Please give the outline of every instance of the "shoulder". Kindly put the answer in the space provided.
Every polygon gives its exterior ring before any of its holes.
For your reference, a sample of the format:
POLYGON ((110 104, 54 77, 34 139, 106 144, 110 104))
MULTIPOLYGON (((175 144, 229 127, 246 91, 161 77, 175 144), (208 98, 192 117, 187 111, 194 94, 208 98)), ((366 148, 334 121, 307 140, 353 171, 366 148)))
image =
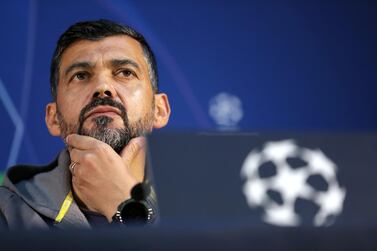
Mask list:
POLYGON ((10 189, 9 188, 4 186, 0 186, 0 214, 1 212, 4 216, 7 212, 14 210, 16 205, 24 204, 23 200, 14 192, 10 189))
POLYGON ((0 185, 0 229, 7 229, 11 230, 24 229, 40 228, 41 229, 48 229, 48 225, 44 219, 31 207, 15 192, 8 188, 0 185))
POLYGON ((8 188, 3 186, 0 186, 0 229, 7 228, 8 226, 7 219, 7 215, 11 212, 15 210, 15 205, 20 203, 21 202, 21 198, 15 193, 8 188))
POLYGON ((12 191, 7 187, 3 186, 0 186, 0 212, 2 208, 12 200, 18 197, 16 193, 12 191))

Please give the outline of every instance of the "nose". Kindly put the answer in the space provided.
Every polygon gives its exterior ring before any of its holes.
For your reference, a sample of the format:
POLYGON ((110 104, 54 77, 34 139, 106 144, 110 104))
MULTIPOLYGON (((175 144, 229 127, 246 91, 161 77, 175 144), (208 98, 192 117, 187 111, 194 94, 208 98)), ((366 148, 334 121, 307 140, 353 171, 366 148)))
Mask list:
POLYGON ((102 90, 96 90, 93 95, 93 98, 100 98, 111 97, 113 96, 110 90, 100 89, 102 90))
POLYGON ((93 94, 93 98, 114 98, 115 92, 114 88, 110 85, 105 83, 97 86, 93 94))

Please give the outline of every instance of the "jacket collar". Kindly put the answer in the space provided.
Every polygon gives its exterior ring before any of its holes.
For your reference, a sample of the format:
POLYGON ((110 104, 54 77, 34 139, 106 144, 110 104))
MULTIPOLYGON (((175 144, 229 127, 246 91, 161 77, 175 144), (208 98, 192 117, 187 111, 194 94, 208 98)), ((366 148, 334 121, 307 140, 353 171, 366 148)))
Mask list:
MULTIPOLYGON (((22 165, 11 168, 8 172, 4 180, 4 185, 8 187, 17 194, 32 208, 37 212, 42 215, 53 220, 55 219, 59 212, 64 200, 71 189, 71 175, 69 170, 70 158, 67 149, 61 151, 57 159, 49 165, 38 167, 22 165)), ((79 228, 90 228, 90 225, 84 215, 79 208, 76 202, 73 199, 71 206, 61 222, 54 225, 59 228, 68 228, 72 227, 79 228)))

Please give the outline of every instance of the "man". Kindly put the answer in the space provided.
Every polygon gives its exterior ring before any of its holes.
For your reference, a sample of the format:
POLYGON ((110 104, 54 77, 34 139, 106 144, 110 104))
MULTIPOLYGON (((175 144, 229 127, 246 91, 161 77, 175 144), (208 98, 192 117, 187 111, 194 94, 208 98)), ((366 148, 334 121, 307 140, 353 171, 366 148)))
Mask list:
POLYGON ((156 201, 154 191, 150 186, 146 164, 145 135, 151 132, 153 128, 162 128, 168 123, 170 108, 167 96, 158 92, 158 78, 156 62, 152 51, 142 35, 129 27, 105 20, 76 23, 60 36, 52 60, 50 78, 53 101, 46 106, 45 122, 51 135, 61 137, 67 146, 51 164, 42 167, 18 166, 9 169, 0 190, 0 224, 11 229, 24 228, 65 228, 76 227, 87 228, 112 224, 124 225, 129 222, 146 223, 153 222, 156 217, 156 201))

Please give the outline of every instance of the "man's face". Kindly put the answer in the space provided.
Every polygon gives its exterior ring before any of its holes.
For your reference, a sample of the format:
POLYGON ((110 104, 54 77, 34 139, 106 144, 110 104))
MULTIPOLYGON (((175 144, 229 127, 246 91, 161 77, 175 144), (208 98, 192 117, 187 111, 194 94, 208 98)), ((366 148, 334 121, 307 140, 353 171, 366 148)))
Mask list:
POLYGON ((147 63, 141 46, 136 40, 124 35, 106 37, 98 41, 81 40, 74 43, 66 49, 62 56, 60 65, 56 104, 57 116, 60 126, 60 134, 64 139, 68 134, 75 133, 91 136, 108 143, 119 153, 131 138, 152 131, 154 116, 154 94, 152 90, 147 63))

